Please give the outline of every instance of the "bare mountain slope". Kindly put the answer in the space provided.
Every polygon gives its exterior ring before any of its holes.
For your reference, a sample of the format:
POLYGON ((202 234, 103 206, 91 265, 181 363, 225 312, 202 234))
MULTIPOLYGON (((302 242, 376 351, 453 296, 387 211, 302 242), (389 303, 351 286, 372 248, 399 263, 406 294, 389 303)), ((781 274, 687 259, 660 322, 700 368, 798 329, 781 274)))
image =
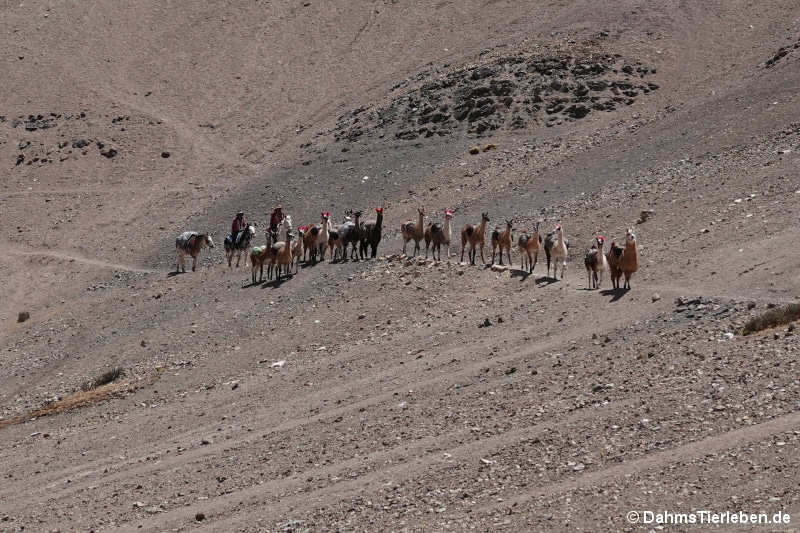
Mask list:
POLYGON ((798 7, 792 2, 480 2, 258 2, 22 2, 0 8, 5 63, 0 89, 0 277, 0 463, 0 530, 417 531, 440 530, 639 530, 625 519, 629 511, 710 509, 800 515, 797 490, 800 389, 795 328, 790 324, 747 337, 740 334, 746 320, 798 298, 798 152, 798 7), (220 248, 232 216, 240 207, 256 222, 261 245, 266 214, 280 201, 298 224, 314 223, 325 210, 340 224, 345 209, 387 208, 378 260, 306 264, 290 279, 251 285, 249 268, 228 269, 220 248), (513 240, 541 220, 542 233, 561 223, 572 245, 565 280, 544 276, 543 253, 532 276, 516 268, 502 270, 459 264, 461 226, 479 223, 481 211, 490 213, 489 230, 513 218, 513 240), (621 244, 629 227, 637 236, 641 264, 629 291, 588 291, 582 256, 597 233, 621 244), (441 262, 401 258, 399 228, 421 205, 430 221, 455 208, 452 257, 441 262), (210 230, 218 247, 201 255, 197 272, 174 276, 174 238, 185 229, 210 230), (87 382, 118 366, 123 376, 89 393, 87 382))

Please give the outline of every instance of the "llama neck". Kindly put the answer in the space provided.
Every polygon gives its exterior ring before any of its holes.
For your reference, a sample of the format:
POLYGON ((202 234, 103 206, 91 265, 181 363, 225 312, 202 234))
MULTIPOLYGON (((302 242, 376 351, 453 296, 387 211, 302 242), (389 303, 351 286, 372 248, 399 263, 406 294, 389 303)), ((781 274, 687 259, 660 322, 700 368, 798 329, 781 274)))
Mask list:
POLYGON ((449 239, 451 236, 451 219, 447 217, 445 219, 443 231, 445 236, 449 239))
POLYGON ((563 246, 564 244, 564 234, 563 230, 560 232, 559 232, 557 241, 558 245, 563 246))
POLYGON ((422 213, 419 213, 417 228, 417 233, 421 234, 423 230, 424 216, 422 213))
POLYGON ((378 230, 380 230, 382 226, 383 214, 384 213, 380 212, 377 215, 375 227, 378 230))
POLYGON ((482 219, 481 223, 478 228, 478 233, 479 235, 483 235, 485 233, 486 221, 485 219, 482 219))

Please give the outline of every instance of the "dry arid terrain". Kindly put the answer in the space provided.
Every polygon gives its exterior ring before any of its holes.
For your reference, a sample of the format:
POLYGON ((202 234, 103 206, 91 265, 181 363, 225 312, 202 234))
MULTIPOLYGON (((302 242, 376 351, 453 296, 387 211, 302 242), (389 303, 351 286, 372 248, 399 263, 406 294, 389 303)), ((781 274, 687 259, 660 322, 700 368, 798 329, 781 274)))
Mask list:
POLYGON ((0 4, 0 312, 0 531, 759 531, 800 531, 800 350, 794 322, 743 336, 745 322, 797 301, 800 289, 800 5, 795 1, 566 1, 251 0, 236 2, 20 0, 0 4), (339 225, 346 211, 385 207, 383 237, 376 259, 305 264, 289 279, 250 284, 250 266, 228 269, 221 243, 237 209, 258 223, 256 244, 263 244, 266 217, 279 202, 297 225, 318 222, 323 210, 339 225), (491 230, 513 219, 513 240, 540 221, 543 234, 560 222, 571 245, 565 278, 547 277, 542 253, 532 276, 521 270, 515 246, 510 270, 460 263, 461 227, 488 212, 487 263, 491 230), (589 290, 583 256, 597 234, 622 244, 628 227, 636 233, 640 263, 629 290, 589 290), (436 262, 402 257, 401 223, 415 219, 420 206, 432 222, 454 209, 452 256, 436 262), (644 511, 690 513, 700 510, 789 514, 790 524, 643 524, 644 511), (200 254, 197 271, 175 276, 175 237, 185 230, 210 232, 217 246, 200 254))

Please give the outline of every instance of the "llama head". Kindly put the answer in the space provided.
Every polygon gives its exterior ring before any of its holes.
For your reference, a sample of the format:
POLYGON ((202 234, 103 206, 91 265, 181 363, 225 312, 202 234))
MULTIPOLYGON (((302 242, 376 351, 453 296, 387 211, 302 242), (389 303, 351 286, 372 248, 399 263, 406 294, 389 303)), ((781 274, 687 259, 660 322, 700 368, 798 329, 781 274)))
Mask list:
POLYGON ((298 229, 298 233, 302 235, 303 234, 307 231, 308 227, 303 225, 304 226, 300 226, 296 229, 298 229))
POLYGON ((555 226, 554 231, 556 235, 560 235, 564 232, 563 231, 561 224, 560 223, 555 226))
POLYGON ((626 243, 635 244, 636 240, 636 237, 632 229, 628 229, 626 233, 626 243))
POLYGON ((354 218, 358 219, 359 218, 363 215, 362 211, 357 211, 353 213, 354 218))
POLYGON ((323 221, 327 221, 329 219, 330 215, 330 213, 326 211, 324 212, 322 212, 321 215, 323 221))
POLYGON ((600 235, 597 235, 595 239, 598 248, 601 249, 603 248, 605 241, 605 240, 604 236, 600 235))
POLYGON ((452 219, 454 214, 454 211, 450 209, 445 209, 444 213, 446 219, 452 219))
POLYGON ((251 237, 255 236, 256 233, 255 228, 253 224, 248 224, 247 228, 247 232, 249 233, 251 237))
POLYGON ((214 248, 214 243, 212 238, 210 234, 205 234, 204 236, 204 240, 206 244, 209 248, 214 248))
POLYGON ((511 229, 513 226, 513 219, 506 219, 505 221, 508 229, 511 229))
POLYGON ((384 208, 382 207, 378 207, 376 208, 375 209, 376 213, 381 214, 384 212, 384 208))
POLYGON ((482 221, 487 222, 491 221, 490 220, 488 213, 482 213, 482 221))
POLYGON ((424 217, 425 211, 424 212, 424 207, 419 207, 418 210, 419 215, 424 217))

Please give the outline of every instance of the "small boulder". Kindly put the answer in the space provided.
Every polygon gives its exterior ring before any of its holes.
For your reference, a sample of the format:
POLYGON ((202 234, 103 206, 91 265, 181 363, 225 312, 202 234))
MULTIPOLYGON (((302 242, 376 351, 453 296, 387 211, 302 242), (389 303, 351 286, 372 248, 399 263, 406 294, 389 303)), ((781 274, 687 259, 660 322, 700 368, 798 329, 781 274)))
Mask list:
POLYGON ((17 322, 20 323, 24 322, 30 319, 30 315, 28 311, 21 311, 20 313, 19 311, 17 322))

